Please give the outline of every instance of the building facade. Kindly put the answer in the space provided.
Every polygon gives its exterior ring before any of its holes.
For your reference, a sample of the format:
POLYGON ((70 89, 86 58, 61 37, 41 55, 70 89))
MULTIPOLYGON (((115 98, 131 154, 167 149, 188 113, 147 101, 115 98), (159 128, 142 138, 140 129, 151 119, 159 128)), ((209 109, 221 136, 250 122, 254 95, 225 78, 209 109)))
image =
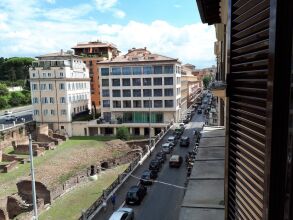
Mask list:
POLYGON ((58 53, 47 54, 42 56, 38 56, 38 61, 34 61, 29 71, 30 76, 31 96, 34 112, 34 118, 37 123, 44 123, 48 124, 50 128, 61 133, 67 133, 70 137, 72 133, 71 123, 73 116, 87 111, 91 109, 90 82, 88 69, 81 59, 77 56, 70 53, 66 53, 62 51, 58 53))
POLYGON ((89 70, 90 81, 91 91, 91 98, 93 109, 96 113, 98 108, 100 108, 100 79, 99 81, 100 75, 97 66, 97 62, 108 60, 112 59, 118 56, 119 52, 115 44, 98 41, 91 41, 93 42, 83 43, 79 43, 75 46, 71 48, 74 50, 75 55, 81 56, 81 58, 86 65, 89 70))
POLYGON ((191 73, 195 70, 195 66, 190 64, 184 64, 186 65, 182 65, 182 69, 181 74, 182 74, 181 81, 181 113, 184 115, 186 111, 191 105, 196 103, 197 98, 199 98, 202 92, 202 81, 199 81, 197 76, 195 76, 191 73))
POLYGON ((206 0, 197 0, 202 22, 215 25, 218 40, 215 45, 218 67, 217 79, 225 82, 228 87, 215 87, 214 94, 225 100, 226 124, 225 180, 225 219, 235 219, 286 220, 293 219, 293 190, 292 177, 293 165, 292 161, 293 149, 293 98, 293 82, 293 49, 292 44, 293 40, 293 1, 273 0, 269 1, 225 0, 212 1, 206 0))
POLYGON ((102 61, 98 63, 99 69, 101 73, 100 81, 101 87, 101 111, 103 119, 107 122, 116 123, 125 123, 137 126, 130 132, 136 135, 147 135, 149 132, 149 122, 154 129, 153 134, 157 133, 167 124, 171 122, 177 122, 180 117, 181 87, 181 63, 176 59, 171 58, 156 54, 153 54, 145 48, 138 49, 132 48, 127 54, 115 58, 110 61, 102 61))

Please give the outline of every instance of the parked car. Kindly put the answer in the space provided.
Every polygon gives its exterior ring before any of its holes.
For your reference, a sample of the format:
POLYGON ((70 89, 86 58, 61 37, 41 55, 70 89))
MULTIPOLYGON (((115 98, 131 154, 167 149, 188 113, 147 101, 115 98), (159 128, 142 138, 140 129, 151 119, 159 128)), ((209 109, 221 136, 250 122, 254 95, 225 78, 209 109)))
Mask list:
POLYGON ((4 113, 4 115, 11 115, 13 112, 9 110, 5 110, 4 113))
POLYGON ((6 115, 5 120, 6 121, 15 121, 19 118, 14 115, 6 115))
POLYGON ((164 163, 166 159, 166 153, 164 152, 159 152, 156 154, 156 158, 154 158, 158 160, 162 163, 164 163))
POLYGON ((180 140, 180 146, 188 147, 190 143, 190 138, 186 136, 182 136, 180 140))
POLYGON ((184 123, 180 123, 179 126, 180 128, 184 130, 185 128, 185 124, 184 123))
POLYGON ((138 185, 131 186, 127 193, 126 198, 126 204, 131 205, 135 205, 135 204, 139 205, 143 199, 147 192, 147 188, 144 186, 140 184, 138 185))
POLYGON ((188 118, 187 116, 184 120, 183 118, 183 123, 188 124, 190 120, 189 116, 188 118))
POLYGON ((144 171, 141 177, 140 182, 143 185, 150 185, 154 182, 152 181, 157 178, 157 172, 151 170, 147 170, 145 171, 144 171))
POLYGON ((113 213, 109 219, 110 220, 134 220, 134 212, 132 208, 119 208, 118 210, 113 213))
POLYGON ((149 170, 151 170, 155 172, 159 172, 161 167, 161 162, 159 160, 155 159, 151 160, 151 161, 149 165, 149 170))
POLYGON ((178 155, 172 155, 170 159, 169 160, 169 167, 174 167, 179 168, 181 165, 183 160, 182 156, 178 155))
MULTIPOLYGON (((176 128, 175 129, 175 133, 177 137, 180 137, 183 133, 185 128, 181 126, 176 128)), ((182 124, 184 124, 183 122, 182 124)))
POLYGON ((162 146, 162 151, 168 154, 171 153, 172 149, 172 145, 169 143, 164 143, 162 146))
POLYGON ((169 136, 168 139, 168 141, 172 146, 176 146, 177 142, 177 140, 176 136, 169 136))
POLYGON ((198 114, 202 114, 202 109, 200 108, 198 108, 197 112, 198 114))

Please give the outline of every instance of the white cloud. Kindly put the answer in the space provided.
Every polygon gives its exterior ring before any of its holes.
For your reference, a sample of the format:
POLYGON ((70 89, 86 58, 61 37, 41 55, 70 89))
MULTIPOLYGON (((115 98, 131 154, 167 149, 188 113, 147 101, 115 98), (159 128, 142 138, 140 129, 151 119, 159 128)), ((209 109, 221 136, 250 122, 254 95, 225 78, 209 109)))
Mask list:
POLYGON ((124 11, 116 9, 114 9, 114 16, 118 18, 124 18, 126 15, 124 11))
POLYGON ((215 58, 213 52, 213 47, 215 39, 215 34, 214 27, 201 24, 201 23, 176 27, 164 21, 157 20, 149 24, 133 21, 131 21, 124 25, 112 24, 100 24, 96 21, 85 16, 91 9, 86 5, 82 5, 72 8, 54 9, 45 11, 40 8, 36 0, 28 0, 24 1, 20 0, 8 1, 0 1, 0 56, 10 57, 13 56, 36 56, 42 54, 58 51, 62 48, 65 50, 69 49, 78 42, 82 42, 100 39, 111 42, 117 45, 119 50, 126 52, 133 47, 147 47, 151 52, 160 54, 175 58, 179 58, 183 63, 191 63, 199 67, 204 67, 215 63, 215 58), (75 10, 79 7, 83 7, 85 12, 80 11, 75 10), (21 1, 22 7, 20 11, 17 6, 21 1), (76 15, 72 12, 76 11, 76 15), (58 17, 60 19, 53 19, 58 17))
POLYGON ((102 11, 102 12, 111 8, 117 3, 117 0, 95 0, 97 10, 102 11))
POLYGON ((51 4, 55 4, 56 2, 56 0, 44 0, 48 3, 51 4))
POLYGON ((214 27, 205 25, 200 23, 178 27, 173 26, 164 21, 155 21, 150 24, 146 24, 132 21, 125 26, 117 25, 104 25, 98 26, 98 34, 105 40, 110 41, 118 45, 119 49, 126 53, 129 48, 135 47, 137 48, 145 46, 152 52, 180 59, 184 63, 191 63, 197 66, 204 66, 214 64, 215 60, 215 57, 213 53, 213 47, 215 39, 215 34, 214 27))
POLYGON ((183 5, 176 4, 172 6, 176 7, 174 8, 181 8, 182 6, 183 5))

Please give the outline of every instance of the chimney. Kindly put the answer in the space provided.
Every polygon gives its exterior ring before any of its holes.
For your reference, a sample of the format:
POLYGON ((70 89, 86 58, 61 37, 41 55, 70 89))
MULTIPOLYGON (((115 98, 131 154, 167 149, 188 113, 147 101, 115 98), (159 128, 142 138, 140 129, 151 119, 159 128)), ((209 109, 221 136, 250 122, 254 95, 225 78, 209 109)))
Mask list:
POLYGON ((60 54, 63 55, 64 55, 63 50, 64 49, 61 49, 60 54))

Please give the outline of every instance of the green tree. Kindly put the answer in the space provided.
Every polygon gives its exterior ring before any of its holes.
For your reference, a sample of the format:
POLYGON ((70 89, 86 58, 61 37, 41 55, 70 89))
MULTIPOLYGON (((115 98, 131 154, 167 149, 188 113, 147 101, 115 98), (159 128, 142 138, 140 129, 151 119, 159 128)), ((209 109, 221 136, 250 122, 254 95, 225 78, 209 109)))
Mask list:
POLYGON ((119 127, 117 130, 116 137, 119 139, 124 140, 128 140, 129 138, 129 133, 128 128, 124 127, 119 127))
POLYGON ((12 92, 8 102, 9 102, 9 106, 10 105, 13 107, 18 106, 22 104, 25 104, 26 100, 25 96, 20 92, 12 92))
POLYGON ((205 76, 203 79, 204 88, 207 89, 207 88, 211 81, 211 76, 205 76))
POLYGON ((0 83, 0 96, 6 96, 10 93, 9 92, 7 88, 6 84, 2 83, 0 83))
POLYGON ((8 107, 8 103, 6 99, 4 97, 0 96, 0 109, 4 109, 8 107))

